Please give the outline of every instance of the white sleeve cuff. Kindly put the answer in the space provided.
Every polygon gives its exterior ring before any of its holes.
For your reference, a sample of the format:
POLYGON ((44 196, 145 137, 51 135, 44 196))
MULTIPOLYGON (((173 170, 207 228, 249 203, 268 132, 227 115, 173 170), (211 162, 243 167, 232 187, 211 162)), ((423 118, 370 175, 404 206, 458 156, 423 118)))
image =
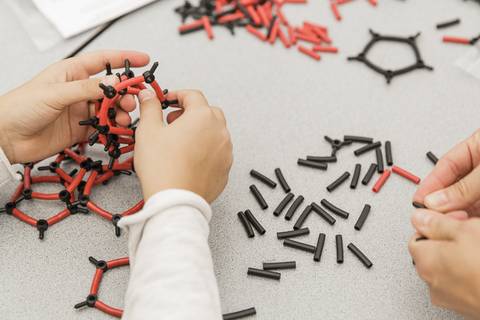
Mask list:
POLYGON ((14 166, 12 166, 5 154, 2 148, 0 148, 0 188, 1 188, 7 184, 12 181, 16 181, 20 180, 20 176, 15 172, 14 166))
POLYGON ((117 225, 129 231, 129 251, 131 259, 131 264, 135 263, 132 260, 136 256, 136 252, 143 233, 143 230, 147 221, 155 215, 161 214, 171 208, 182 206, 188 206, 196 209, 201 213, 209 224, 212 214, 210 205, 200 196, 190 191, 178 189, 169 189, 155 194, 148 200, 141 211, 136 214, 122 218, 117 225))

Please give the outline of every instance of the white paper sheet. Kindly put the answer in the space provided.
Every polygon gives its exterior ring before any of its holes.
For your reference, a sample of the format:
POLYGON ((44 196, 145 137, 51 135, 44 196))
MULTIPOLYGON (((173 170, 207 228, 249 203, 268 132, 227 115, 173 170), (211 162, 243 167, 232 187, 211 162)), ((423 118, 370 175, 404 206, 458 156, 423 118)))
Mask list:
POLYGON ((96 26, 109 21, 145 5, 155 1, 156 0, 32 0, 38 8, 57 29, 64 38, 70 37, 96 26))

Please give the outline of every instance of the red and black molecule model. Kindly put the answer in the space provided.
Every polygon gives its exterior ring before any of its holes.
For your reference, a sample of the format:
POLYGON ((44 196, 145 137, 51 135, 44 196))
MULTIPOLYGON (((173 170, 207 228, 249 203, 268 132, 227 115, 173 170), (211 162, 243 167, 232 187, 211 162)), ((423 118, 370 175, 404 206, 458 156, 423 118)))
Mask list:
POLYGON ((79 309, 85 307, 95 308, 105 313, 118 318, 121 318, 124 310, 112 307, 101 301, 98 296, 100 284, 103 278, 103 275, 108 271, 115 268, 129 265, 129 258, 127 257, 117 259, 108 261, 101 260, 97 260, 93 257, 89 257, 89 261, 96 267, 96 270, 92 282, 90 289, 89 295, 87 296, 86 300, 79 303, 74 306, 75 309, 79 309))
MULTIPOLYGON (((341 21, 342 19, 342 17, 339 10, 339 6, 340 6, 353 2, 353 0, 330 0, 330 7, 332 12, 334 16, 337 21, 341 21)), ((369 3, 373 6, 377 6, 377 0, 368 0, 369 3)))
POLYGON ((365 47, 362 52, 355 56, 348 57, 348 61, 357 61, 361 62, 374 71, 382 75, 386 78, 387 83, 390 83, 393 78, 419 69, 423 69, 432 71, 433 67, 426 65, 421 55, 416 41, 420 34, 419 32, 416 35, 407 37, 389 36, 381 35, 371 30, 369 31, 372 37, 365 47), (411 65, 397 70, 385 69, 375 64, 368 59, 367 55, 374 45, 382 41, 385 42, 394 42, 406 44, 412 49, 416 59, 416 61, 411 65))
MULTIPOLYGON (((131 175, 134 170, 133 163, 133 153, 135 142, 135 123, 126 128, 117 125, 115 121, 115 105, 123 95, 128 94, 136 95, 145 87, 145 82, 152 87, 162 104, 162 109, 171 106, 178 106, 178 101, 171 101, 166 99, 167 90, 163 90, 156 81, 154 73, 159 63, 154 63, 152 67, 140 76, 136 76, 130 68, 130 63, 126 59, 124 73, 116 73, 120 81, 114 86, 100 85, 104 93, 103 98, 95 102, 95 116, 84 121, 80 121, 79 125, 89 126, 95 129, 86 141, 60 152, 49 165, 37 167, 38 171, 49 171, 51 175, 33 176, 34 163, 24 164, 23 178, 8 202, 0 211, 12 216, 36 228, 39 232, 39 238, 43 239, 48 228, 73 214, 80 213, 86 214, 91 211, 112 222, 115 228, 115 234, 120 237, 120 230, 117 226, 118 221, 123 217, 136 213, 143 208, 143 199, 132 207, 120 213, 112 213, 104 209, 92 200, 92 189, 97 186, 107 184, 112 178, 121 174, 131 175), (24 212, 20 208, 22 201, 29 201, 38 200, 60 201, 66 205, 64 209, 47 219, 37 219, 24 212), (109 158, 108 164, 104 164, 101 160, 93 160, 85 155, 85 150, 87 145, 91 146, 100 145, 109 158), (42 193, 35 190, 34 185, 42 183, 58 184, 64 189, 57 193, 42 193), (72 162, 76 168, 68 173, 61 166, 67 162, 72 162)), ((107 76, 112 74, 111 66, 106 64, 107 76)))
POLYGON ((221 26, 227 28, 234 36, 236 27, 244 28, 249 33, 263 42, 267 42, 273 45, 278 39, 286 49, 297 46, 297 50, 315 60, 321 60, 320 53, 338 53, 338 48, 334 47, 328 33, 328 28, 319 24, 306 21, 301 25, 292 25, 282 11, 285 4, 305 4, 308 0, 201 0, 196 7, 188 1, 174 10, 180 15, 183 23, 179 28, 179 33, 183 35, 202 30, 206 32, 208 39, 214 39, 212 26, 221 26), (186 23, 187 19, 192 20, 186 23))

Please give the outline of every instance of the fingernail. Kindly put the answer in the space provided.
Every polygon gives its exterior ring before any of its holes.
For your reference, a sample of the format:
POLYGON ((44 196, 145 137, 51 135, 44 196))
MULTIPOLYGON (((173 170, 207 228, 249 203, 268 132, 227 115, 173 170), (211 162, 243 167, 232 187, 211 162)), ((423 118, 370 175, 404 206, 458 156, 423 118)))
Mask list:
POLYGON ((118 78, 114 75, 110 75, 103 77, 101 80, 102 83, 106 85, 112 85, 112 86, 118 83, 119 82, 118 78))
POLYGON ((448 202, 447 193, 442 190, 433 193, 425 197, 425 204, 430 208, 436 208, 440 207, 444 205, 448 202))
POLYGON ((155 93, 152 90, 147 89, 141 90, 137 97, 139 98, 140 102, 144 102, 155 97, 155 93))
POLYGON ((427 227, 431 219, 431 215, 425 211, 421 210, 418 210, 414 213, 413 218, 413 219, 417 228, 423 228, 427 227))

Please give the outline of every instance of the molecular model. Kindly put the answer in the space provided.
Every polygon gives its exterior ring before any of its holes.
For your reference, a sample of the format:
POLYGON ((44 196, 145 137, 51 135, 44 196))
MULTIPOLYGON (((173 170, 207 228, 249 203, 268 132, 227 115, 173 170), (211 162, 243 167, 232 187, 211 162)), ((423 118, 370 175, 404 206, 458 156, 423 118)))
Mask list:
MULTIPOLYGON (((124 72, 116 74, 120 82, 114 86, 99 84, 104 94, 103 98, 95 102, 95 116, 80 122, 79 125, 90 126, 95 129, 86 141, 66 149, 59 153, 49 165, 37 167, 38 171, 48 171, 52 175, 31 176, 35 163, 24 164, 23 177, 10 199, 0 211, 36 228, 39 233, 39 238, 43 239, 48 228, 70 216, 79 213, 86 214, 93 212, 112 222, 115 228, 115 234, 120 237, 120 229, 116 226, 121 218, 135 213, 142 209, 144 202, 140 201, 132 207, 120 213, 110 213, 91 199, 93 187, 104 185, 113 177, 122 174, 131 175, 134 170, 133 163, 133 155, 127 156, 134 151, 136 122, 132 123, 128 128, 118 126, 115 121, 116 112, 114 108, 116 102, 125 94, 137 95, 148 84, 153 88, 164 109, 170 106, 178 106, 178 101, 174 100, 170 101, 166 99, 167 90, 163 90, 155 80, 154 73, 159 64, 155 62, 151 68, 138 77, 130 68, 130 62, 126 59, 124 72), (40 200, 59 201, 64 204, 66 208, 46 219, 37 219, 20 209, 22 201, 40 200), (108 163, 85 156, 86 146, 100 145, 109 158, 108 163), (64 189, 57 193, 44 193, 35 191, 34 184, 60 184, 64 189), (73 162, 75 168, 68 174, 62 166, 73 162)), ((107 75, 112 75, 111 65, 106 64, 107 75)))

